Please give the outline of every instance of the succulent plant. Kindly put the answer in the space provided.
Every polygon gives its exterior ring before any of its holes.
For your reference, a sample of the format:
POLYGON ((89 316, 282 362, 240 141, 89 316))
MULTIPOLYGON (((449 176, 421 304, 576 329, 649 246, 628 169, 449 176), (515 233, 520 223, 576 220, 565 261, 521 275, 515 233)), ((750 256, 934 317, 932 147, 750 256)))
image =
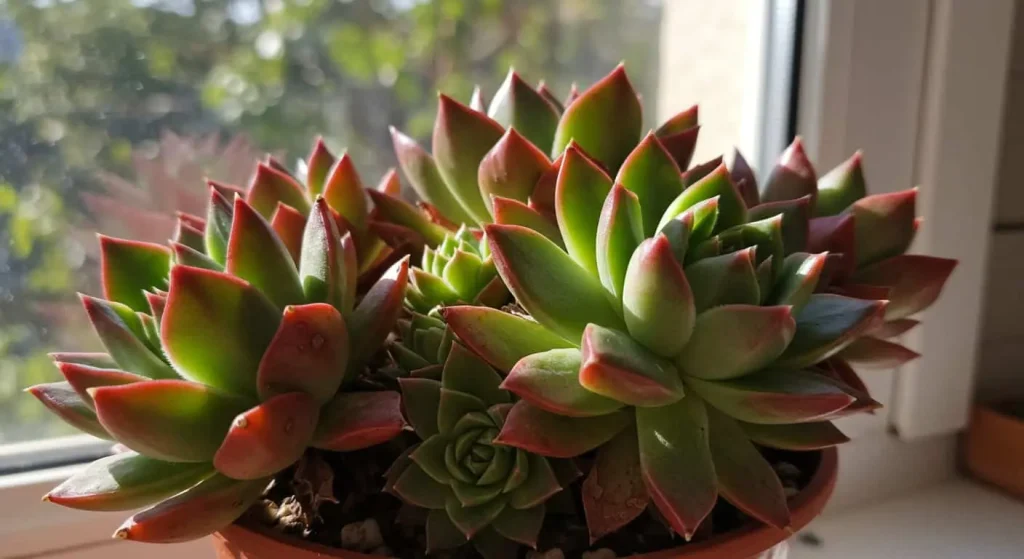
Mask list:
MULTIPOLYGON (((428 153, 411 138, 392 128, 391 133, 400 167, 421 199, 428 202, 451 221, 478 226, 493 222, 519 224, 554 233, 554 182, 559 170, 561 153, 574 142, 606 171, 614 173, 640 140, 642 128, 640 101, 621 66, 569 103, 564 110, 546 87, 533 88, 511 69, 485 113, 479 91, 474 96, 475 108, 466 106, 443 94, 439 96, 439 107, 433 131, 433 154, 428 153), (615 119, 604 118, 613 112, 615 119)), ((668 120, 654 133, 679 167, 685 169, 690 163, 699 130, 697 109, 695 105, 668 120)))
POLYGON ((444 239, 435 249, 428 246, 424 248, 421 266, 413 268, 406 299, 410 307, 421 313, 426 313, 440 305, 451 305, 459 303, 471 303, 489 306, 500 306, 508 300, 509 294, 497 273, 485 242, 479 239, 464 224, 456 233, 446 235, 444 239))
POLYGON ((273 475, 297 461, 308 447, 336 450, 356 450, 393 438, 406 427, 397 391, 354 391, 353 381, 382 346, 400 314, 408 273, 408 257, 399 261, 363 294, 357 290, 358 260, 352 231, 340 234, 336 217, 322 194, 309 202, 285 174, 263 165, 246 202, 237 193, 230 205, 217 187, 212 189, 208 223, 188 217, 193 237, 182 236, 170 247, 101 236, 103 299, 82 295, 82 302, 107 353, 53 355, 67 381, 33 387, 28 390, 57 415, 86 433, 116 441, 131 450, 97 461, 50 492, 45 499, 65 506, 89 510, 127 510, 149 506, 124 523, 116 537, 157 543, 202 537, 231 523, 259 498, 273 475), (267 216, 293 215, 300 217, 280 234, 267 216))
POLYGON ((414 377, 432 378, 439 381, 442 368, 452 347, 453 335, 440 317, 440 308, 434 308, 427 315, 413 311, 409 312, 407 317, 398 319, 397 331, 398 337, 390 346, 391 356, 402 371, 414 377))
POLYGON ((388 473, 387 490, 410 504, 429 509, 426 524, 427 553, 461 546, 469 540, 487 559, 514 556, 518 543, 534 547, 545 516, 545 502, 579 475, 571 461, 550 459, 528 451, 498 444, 494 441, 512 405, 511 394, 500 388, 502 379, 488 364, 459 344, 453 344, 445 361, 440 380, 425 378, 404 378, 400 380, 406 414, 422 443, 412 448, 395 463, 388 473))
MULTIPOLYGON (((877 406, 843 357, 865 334, 882 328, 890 302, 827 292, 830 254, 809 251, 810 196, 792 202, 774 198, 790 178, 788 152, 768 182, 765 203, 747 208, 754 179, 741 176, 739 187, 719 160, 684 172, 670 148, 653 131, 638 143, 622 129, 633 120, 633 92, 620 68, 572 102, 558 128, 556 148, 563 146, 553 187, 554 228, 539 209, 534 220, 498 220, 483 227, 498 273, 529 318, 483 307, 451 306, 439 312, 464 344, 507 375, 501 386, 523 398, 510 409, 496 442, 547 456, 565 458, 596 450, 596 462, 583 485, 584 507, 593 540, 622 527, 653 503, 672 529, 689 539, 721 496, 757 519, 784 529, 790 522, 782 484, 755 444, 787 449, 818 449, 846 441, 830 420, 877 406)), ((871 233, 873 213, 858 214, 861 205, 878 199, 865 198, 851 207, 856 222, 868 222, 860 242, 886 247, 876 253, 880 259, 905 250, 910 238, 882 239, 871 233)), ((905 286, 917 302, 931 303, 945 278, 905 286)), ((475 154, 459 154, 434 131, 437 160, 476 161, 475 154)), ((462 134, 482 117, 460 112, 463 122, 438 128, 462 134)), ((488 221, 487 204, 465 207, 480 224, 488 221)), ((443 101, 440 122, 448 122, 452 103, 443 101)), ((471 188, 452 189, 463 203, 471 188)), ((913 206, 909 207, 910 232, 913 228, 913 206)), ((520 154, 518 169, 529 166, 520 154)))
POLYGON ((887 300, 884 321, 851 344, 839 355, 848 362, 864 368, 893 368, 917 357, 916 353, 891 340, 917 325, 918 321, 909 317, 933 304, 956 265, 956 260, 925 255, 906 254, 921 223, 915 213, 917 188, 868 196, 862 163, 862 156, 859 152, 819 179, 798 137, 783 154, 775 168, 770 171, 762 193, 759 197, 756 178, 738 153, 732 176, 751 186, 751 215, 764 215, 779 211, 807 214, 806 247, 811 252, 826 251, 830 253, 824 273, 828 280, 821 290, 853 297, 887 300))

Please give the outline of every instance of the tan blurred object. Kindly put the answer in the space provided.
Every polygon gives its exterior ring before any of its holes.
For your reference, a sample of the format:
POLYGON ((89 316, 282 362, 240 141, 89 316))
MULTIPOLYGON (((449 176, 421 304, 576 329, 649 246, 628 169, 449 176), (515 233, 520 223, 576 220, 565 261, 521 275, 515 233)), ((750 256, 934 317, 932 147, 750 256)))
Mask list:
POLYGON ((968 429, 965 453, 967 466, 971 473, 980 480, 990 483, 1024 500, 1024 419, 1001 412, 991 406, 979 405, 974 408, 971 422, 968 429))

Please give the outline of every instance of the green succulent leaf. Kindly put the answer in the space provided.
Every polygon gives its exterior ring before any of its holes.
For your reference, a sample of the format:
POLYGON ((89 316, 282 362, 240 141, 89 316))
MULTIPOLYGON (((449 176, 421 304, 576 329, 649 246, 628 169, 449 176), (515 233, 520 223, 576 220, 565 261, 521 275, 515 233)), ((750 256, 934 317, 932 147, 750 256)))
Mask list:
POLYGON ((291 207, 304 214, 308 214, 310 210, 310 203, 301 186, 289 175, 265 163, 260 163, 250 183, 245 200, 259 213, 266 219, 270 219, 278 204, 282 203, 291 207))
POLYGON ((610 303, 603 288, 596 278, 580 267, 553 243, 538 233, 516 226, 490 225, 485 229, 498 272, 519 303, 540 323, 567 340, 579 339, 588 322, 611 327, 623 327, 622 320, 610 303))
POLYGON ((348 330, 351 338, 349 362, 346 368, 346 381, 362 371, 366 364, 382 346, 393 328, 402 310, 402 305, 409 276, 409 260, 407 256, 390 267, 361 299, 347 320, 348 330))
MULTIPOLYGON (((691 184, 669 204, 663 214, 656 230, 660 230, 672 219, 701 202, 718 197, 717 214, 715 225, 715 231, 721 231, 747 222, 747 208, 735 186, 729 176, 729 172, 725 164, 720 164, 707 175, 691 184)), ((699 222, 695 219, 695 230, 699 222)))
POLYGON ((311 445, 317 448, 340 452, 359 450, 389 441, 407 429, 408 425, 402 413, 401 397, 396 391, 376 391, 372 392, 341 392, 320 409, 320 418, 313 436, 311 445))
POLYGON ((623 314, 627 328, 631 336, 656 354, 666 357, 677 355, 686 344, 692 332, 696 314, 693 295, 682 267, 675 258, 669 238, 662 234, 644 241, 637 248, 629 262, 623 287, 623 314))
POLYGON ((81 300, 94 329, 108 353, 114 360, 119 368, 150 378, 179 378, 177 374, 146 342, 146 336, 139 318, 128 306, 82 295, 81 300))
POLYGON ((526 356, 554 349, 573 348, 573 344, 532 320, 492 308, 464 306, 444 307, 441 312, 449 327, 466 345, 500 371, 506 372, 511 371, 518 361, 526 356))
POLYGON ((775 167, 771 170, 761 193, 761 203, 792 200, 810 195, 813 200, 817 195, 817 180, 815 172, 807 156, 800 138, 796 138, 780 157, 775 167))
POLYGON ((205 239, 205 226, 201 229, 196 228, 184 220, 179 218, 176 225, 175 230, 171 238, 173 242, 187 246, 192 249, 201 252, 206 250, 205 239))
POLYGON ((649 133, 636 147, 625 160, 614 181, 635 193, 640 203, 645 238, 655 235, 660 219, 672 203, 683 191, 681 172, 673 158, 653 133, 649 133))
POLYGON ((107 368, 101 368, 69 362, 57 362, 56 364, 67 381, 87 405, 92 406, 92 400, 87 389, 102 386, 115 386, 148 380, 148 378, 115 369, 107 368))
POLYGON ((215 474, 189 489, 136 514, 122 525, 114 534, 116 538, 149 543, 173 543, 197 539, 206 536, 231 524, 259 499, 270 479, 238 481, 219 474, 215 474))
POLYGON ((403 397, 403 403, 406 416, 416 433, 421 439, 425 440, 438 433, 438 415, 441 392, 441 383, 435 380, 422 378, 401 378, 399 382, 403 397))
POLYGON ((909 248, 916 230, 915 224, 916 218, 915 207, 917 188, 897 192, 873 195, 862 198, 849 207, 845 212, 854 217, 855 233, 855 254, 857 266, 862 267, 903 253, 909 248))
POLYGON ((69 363, 102 369, 112 369, 117 367, 118 365, 110 355, 100 352, 55 352, 47 354, 55 363, 69 363))
POLYGON ((787 529, 791 520, 782 485, 774 469, 747 437, 736 421, 714 410, 708 410, 709 444, 714 463, 719 493, 732 504, 749 515, 771 526, 781 529, 787 529))
POLYGON ((446 501, 445 509, 455 526, 465 534, 467 538, 472 538, 491 524, 506 507, 506 501, 502 499, 494 499, 478 506, 466 507, 452 494, 446 501))
POLYGON ((297 269, 286 246, 267 221, 241 198, 235 198, 233 220, 227 251, 225 271, 245 280, 262 292, 279 307, 301 303, 305 300, 297 269))
POLYGON ((171 247, 173 254, 174 264, 202 268, 217 271, 223 271, 224 267, 213 260, 205 254, 197 250, 179 243, 172 243, 171 247))
POLYGON ((444 509, 447 499, 454 498, 450 486, 438 482, 429 475, 416 463, 411 463, 398 478, 392 489, 396 495, 406 502, 416 506, 434 510, 444 509))
POLYGON ((612 187, 612 181, 606 173, 574 144, 570 144, 563 155, 561 168, 558 174, 555 191, 555 211, 560 232, 568 253, 580 266, 594 276, 598 274, 596 255, 596 238, 603 205, 608 194, 612 187))
POLYGON ((357 270, 350 268, 347 264, 340 234, 330 209, 324 198, 317 198, 304 230, 299 269, 299 276, 305 297, 308 302, 324 302, 332 305, 344 314, 349 312, 353 304, 348 287, 350 275, 355 275, 357 270))
POLYGON ((26 391, 34 396, 48 409, 68 424, 85 433, 104 439, 111 439, 112 437, 100 423, 92 406, 82 398, 68 382, 57 382, 55 383, 42 384, 30 387, 26 391))
POLYGON ((754 442, 763 446, 788 450, 803 451, 817 450, 835 446, 851 440, 846 436, 829 421, 793 424, 770 425, 740 422, 739 424, 745 434, 754 442))
POLYGON ((868 285, 888 287, 888 304, 885 310, 885 318, 889 321, 908 317, 929 307, 936 301, 946 282, 957 265, 957 260, 921 255, 900 255, 882 261, 860 270, 852 278, 855 282, 868 285))
POLYGON ((690 342, 675 361, 684 375, 707 380, 719 380, 736 378, 758 370, 774 361, 786 348, 792 339, 797 326, 787 306, 764 307, 749 305, 726 305, 713 308, 698 317, 690 342))
POLYGON ((337 212, 358 231, 365 231, 368 212, 365 189, 349 153, 344 153, 334 164, 329 171, 325 181, 322 197, 330 208, 337 212))
POLYGON ((486 412, 487 404, 479 398, 470 394, 453 390, 447 389, 442 386, 440 396, 437 419, 439 432, 446 435, 450 432, 461 418, 468 413, 475 412, 486 412))
POLYGON ((373 190, 367 189, 366 193, 372 200, 376 214, 376 219, 408 228, 422 236, 428 246, 436 246, 442 242, 448 230, 432 221, 423 213, 407 202, 398 197, 373 190))
POLYGON ((456 548, 467 543, 468 539, 455 525, 451 520, 447 512, 443 509, 430 510, 427 516, 426 527, 426 553, 456 548))
POLYGON ((630 414, 623 410, 599 416, 583 418, 562 416, 543 410, 524 401, 520 401, 513 405, 498 436, 493 442, 522 449, 539 455, 558 458, 571 458, 598 447, 612 438, 630 422, 630 414))
POLYGON ((426 474, 439 483, 450 485, 453 479, 452 475, 448 468, 445 458, 448 446, 452 443, 452 438, 447 436, 436 433, 426 439, 410 455, 410 459, 422 468, 426 474))
POLYGON ((636 408, 636 419, 641 473, 651 498, 672 529, 689 540, 714 506, 717 496, 715 470, 709 446, 708 420, 705 406, 698 397, 690 395, 670 405, 650 408, 636 408))
POLYGON ((782 225, 781 230, 785 255, 807 250, 812 197, 808 195, 793 200, 764 203, 749 210, 749 219, 755 221, 769 218, 778 215, 782 215, 782 225))
POLYGON ((439 98, 439 104, 433 132, 433 148, 437 169, 453 195, 474 219, 475 223, 484 224, 490 222, 490 216, 478 185, 478 168, 485 155, 499 140, 504 132, 502 126, 482 113, 473 110, 442 94, 439 98))
POLYGON ((471 223, 475 220, 448 188, 438 169, 433 157, 411 138, 391 126, 390 131, 394 148, 400 167, 414 189, 421 199, 434 205, 444 216, 457 223, 471 223))
POLYGON ((149 307, 143 291, 154 289, 165 289, 167 285, 167 277, 170 267, 170 250, 162 245, 119 239, 100 235, 101 263, 101 280, 104 295, 106 299, 124 304, 136 311, 147 312, 149 307))
POLYGON ((650 497, 641 472, 638 435, 635 428, 626 428, 599 449, 589 473, 581 488, 582 499, 590 540, 595 541, 622 528, 646 510, 650 497))
POLYGON ((594 84, 568 105, 560 120, 555 134, 552 157, 558 156, 573 140, 587 152, 612 171, 617 170, 640 139, 642 128, 642 110, 638 96, 627 76, 623 65, 619 65, 614 71, 594 84))
POLYGON ((335 163, 336 159, 326 146, 322 138, 318 137, 315 143, 311 153, 307 160, 306 186, 309 194, 315 197, 322 194, 324 189, 328 173, 335 163))
POLYGON ((615 185, 606 198, 602 208, 597 228, 596 257, 597 271, 602 284, 613 297, 614 301, 621 303, 624 292, 623 288, 629 263, 634 252, 644 238, 640 204, 636 194, 621 185, 615 185))
POLYGON ((792 342, 777 362, 778 366, 788 368, 800 368, 818 363, 837 353, 861 335, 870 330, 881 321, 885 306, 883 301, 857 299, 838 295, 826 294, 813 294, 800 312, 795 315, 797 328, 792 342))
POLYGON ((442 388, 464 393, 477 397, 489 406, 510 401, 508 393, 499 387, 502 381, 501 377, 484 361, 460 344, 453 344, 444 367, 442 379, 442 388))
POLYGON ((798 252, 787 256, 783 264, 778 284, 769 299, 772 304, 793 306, 793 313, 798 314, 816 289, 827 259, 827 253, 811 254, 798 252))
POLYGON ((341 314, 332 306, 322 303, 311 304, 286 307, 278 329, 263 355, 257 372, 256 385, 260 397, 265 400, 273 396, 293 392, 303 392, 313 397, 319 406, 332 398, 341 384, 349 354, 349 335, 341 314))
POLYGON ((542 213, 519 201, 501 197, 493 197, 493 208, 494 222, 498 224, 522 226, 540 233, 564 250, 564 244, 561 237, 561 233, 555 223, 542 213))
POLYGON ((678 134, 690 130, 699 125, 699 109, 698 105, 693 105, 688 108, 674 115, 659 126, 655 133, 659 138, 678 134))
POLYGON ((526 510, 540 506, 552 496, 563 489, 551 464, 549 459, 534 453, 530 453, 519 450, 517 456, 524 455, 529 465, 527 469, 528 473, 524 482, 509 492, 509 504, 511 508, 518 510, 526 510))
POLYGON ((863 173, 861 152, 858 152, 820 178, 817 185, 818 195, 814 211, 815 217, 837 215, 854 203, 867 195, 866 185, 863 173))
POLYGON ((206 226, 204 234, 205 246, 205 253, 212 260, 222 267, 226 263, 227 246, 230 234, 232 219, 232 204, 215 189, 210 188, 210 199, 207 210, 206 226))
POLYGON ((695 313, 703 313, 709 309, 721 305, 757 305, 761 299, 758 279, 755 268, 756 248, 751 247, 726 254, 704 258, 686 267, 686 276, 692 289, 695 313))
POLYGON ((495 94, 489 106, 488 115, 502 126, 509 129, 516 129, 535 146, 546 148, 552 145, 560 114, 551 103, 540 93, 523 80, 515 71, 510 69, 506 78, 495 94))
POLYGON ((226 395, 202 384, 176 380, 160 380, 117 386, 90 388, 99 421, 114 438, 129 448, 149 457, 174 462, 207 462, 212 459, 236 415, 246 410, 251 404, 244 399, 226 395))
POLYGON ((785 424, 820 421, 852 404, 855 398, 821 375, 804 371, 771 369, 728 381, 706 381, 691 377, 687 378, 687 386, 698 394, 712 406, 735 419, 751 423, 766 424, 785 424))
POLYGON ((501 385, 502 389, 512 392, 538 407, 557 414, 575 417, 587 417, 611 413, 623 407, 622 403, 600 395, 585 388, 580 384, 579 375, 582 362, 582 354, 577 348, 551 350, 526 356, 516 364, 501 385))
POLYGON ((892 370, 920 357, 918 353, 900 344, 870 336, 864 336, 856 340, 838 354, 843 360, 859 368, 892 370))
POLYGON ((255 396, 256 392, 256 377, 261 358, 273 338, 281 319, 279 312, 261 293, 242 280, 226 274, 183 266, 175 266, 171 272, 171 284, 161 329, 164 350, 176 369, 188 378, 238 394, 255 396))
POLYGON ((517 509, 513 507, 506 507, 493 522, 492 526, 495 531, 506 538, 531 547, 536 547, 536 540, 542 526, 546 511, 545 505, 541 503, 531 508, 525 509, 517 509))
POLYGON ((153 459, 131 452, 123 452, 94 461, 85 468, 78 471, 47 494, 43 500, 74 509, 96 511, 114 511, 131 510, 155 503, 185 490, 211 475, 213 471, 208 463, 174 463, 153 459))
POLYGON ((313 397, 306 393, 294 392, 274 396, 236 417, 213 458, 213 465, 221 473, 234 479, 253 480, 270 476, 298 461, 311 440, 319 415, 319 408, 313 397))
POLYGON ((779 275, 785 256, 785 251, 782 233, 783 219, 780 214, 770 218, 743 224, 723 231, 718 236, 721 252, 726 253, 750 247, 756 247, 757 262, 758 266, 771 259, 770 277, 774 279, 779 275))
POLYGON ((622 332, 593 325, 588 326, 583 336, 582 355, 583 362, 579 372, 579 382, 585 388, 595 393, 628 405, 643 406, 661 406, 677 401, 683 397, 683 384, 675 367, 668 361, 654 354, 622 332))
POLYGON ((749 164, 737 148, 734 154, 730 175, 746 204, 747 208, 752 208, 760 204, 760 196, 757 179, 752 169, 749 164))

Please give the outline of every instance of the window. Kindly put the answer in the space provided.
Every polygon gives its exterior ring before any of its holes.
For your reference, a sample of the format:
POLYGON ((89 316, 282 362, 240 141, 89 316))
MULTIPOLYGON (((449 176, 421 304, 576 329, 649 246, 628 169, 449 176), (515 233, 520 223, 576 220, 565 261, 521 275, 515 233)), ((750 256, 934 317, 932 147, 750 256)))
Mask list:
MULTIPOLYGON (((174 211, 203 213, 206 177, 244 186, 255 161, 268 151, 290 164, 307 155, 314 138, 321 134, 333 149, 349 148, 365 183, 372 184, 395 162, 387 129, 389 124, 428 142, 439 89, 467 102, 476 83, 492 94, 510 65, 534 84, 542 79, 561 98, 575 85, 584 88, 623 61, 645 101, 648 127, 699 101, 704 125, 698 159, 729 152, 738 143, 750 154, 764 126, 759 121, 770 74, 788 100, 792 49, 782 51, 782 71, 767 63, 769 14, 790 24, 781 31, 788 42, 795 36, 793 10, 774 11, 777 2, 677 0, 200 0, 14 0, 0 4, 0 445, 70 435, 75 432, 20 392, 26 386, 60 379, 46 353, 101 349, 72 292, 99 294, 95 232, 163 243, 171 235, 174 211)), ((49 463, 66 462, 73 453, 50 455, 49 463)), ((32 461, 7 462, 7 468, 28 469, 32 461)))

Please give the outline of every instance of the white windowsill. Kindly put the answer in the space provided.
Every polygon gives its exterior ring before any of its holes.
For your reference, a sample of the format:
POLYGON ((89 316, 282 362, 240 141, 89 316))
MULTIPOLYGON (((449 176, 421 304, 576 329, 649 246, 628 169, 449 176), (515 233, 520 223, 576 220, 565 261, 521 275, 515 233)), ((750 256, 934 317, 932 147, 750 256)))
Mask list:
POLYGON ((853 559, 876 558, 925 559, 963 558, 980 559, 1019 559, 1024 552, 1024 503, 972 481, 960 478, 875 504, 826 515, 813 522, 804 532, 812 535, 821 543, 817 546, 806 543, 806 538, 793 538, 791 559, 853 559))

